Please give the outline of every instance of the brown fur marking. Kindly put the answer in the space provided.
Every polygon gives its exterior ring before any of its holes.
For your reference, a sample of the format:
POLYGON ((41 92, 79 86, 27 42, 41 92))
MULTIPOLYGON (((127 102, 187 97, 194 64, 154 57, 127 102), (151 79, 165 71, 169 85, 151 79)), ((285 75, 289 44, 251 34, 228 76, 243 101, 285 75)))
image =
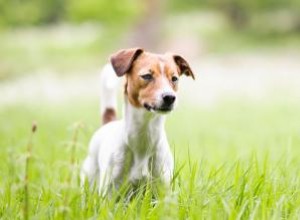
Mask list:
POLYGON ((102 119, 102 123, 103 125, 114 120, 116 120, 116 113, 114 109, 112 108, 107 108, 103 114, 102 119))
POLYGON ((124 93, 130 103, 137 108, 143 107, 143 103, 153 104, 157 101, 156 92, 164 86, 166 82, 170 84, 174 91, 177 91, 178 83, 171 80, 174 75, 178 77, 184 74, 193 78, 195 77, 188 63, 180 56, 169 53, 163 54, 157 54, 146 52, 140 48, 133 48, 131 49, 121 50, 111 56, 111 63, 117 75, 121 76, 125 75, 126 79, 124 87, 124 93), (141 75, 148 74, 150 73, 153 77, 153 79, 149 81, 142 79, 141 75), (162 65, 164 69, 161 69, 162 65))
POLYGON ((179 69, 174 61, 173 57, 168 55, 158 55, 146 52, 145 52, 139 56, 139 57, 133 64, 130 72, 126 76, 126 86, 125 90, 129 101, 133 106, 138 107, 142 107, 143 103, 147 103, 151 104, 156 101, 155 92, 161 88, 162 88, 165 82, 163 81, 167 80, 173 89, 177 92, 177 83, 172 83, 172 76, 179 76, 180 74, 179 69), (147 73, 151 73, 153 77, 153 80, 148 82, 143 79, 139 76, 147 73), (164 66, 163 73, 160 66, 160 65, 163 64, 164 66))
POLYGON ((131 68, 133 63, 138 56, 142 53, 143 53, 143 50, 139 48, 131 48, 133 49, 121 50, 111 56, 110 61, 111 59, 111 63, 118 77, 122 76, 129 71, 130 71, 131 68))

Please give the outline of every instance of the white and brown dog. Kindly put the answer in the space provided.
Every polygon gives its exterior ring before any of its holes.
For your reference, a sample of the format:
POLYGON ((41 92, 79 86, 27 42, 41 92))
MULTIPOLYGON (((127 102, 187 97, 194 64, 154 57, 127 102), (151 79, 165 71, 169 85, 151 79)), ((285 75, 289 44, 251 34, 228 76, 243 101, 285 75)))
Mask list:
POLYGON ((111 63, 105 66, 101 74, 101 97, 103 125, 93 136, 90 142, 89 149, 89 153, 83 164, 82 168, 81 177, 83 182, 86 176, 90 184, 97 182, 99 189, 99 193, 106 193, 112 185, 117 187, 125 181, 135 184, 139 180, 156 178, 169 185, 172 178, 174 163, 164 128, 165 114, 173 110, 177 100, 176 95, 178 84, 178 78, 183 74, 194 78, 193 72, 186 61, 181 56, 168 53, 163 55, 146 52, 142 49, 138 48, 120 50, 111 56, 111 63), (116 116, 116 96, 118 77, 126 77, 124 93, 125 99, 124 117, 120 120, 115 120, 116 116))

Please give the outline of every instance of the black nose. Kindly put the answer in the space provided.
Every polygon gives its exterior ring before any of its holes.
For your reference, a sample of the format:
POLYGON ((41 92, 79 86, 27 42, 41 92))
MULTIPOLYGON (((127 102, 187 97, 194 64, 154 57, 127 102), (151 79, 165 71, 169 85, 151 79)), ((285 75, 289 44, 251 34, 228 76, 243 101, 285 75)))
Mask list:
POLYGON ((164 104, 170 106, 168 105, 172 105, 175 101, 176 97, 174 95, 170 94, 163 94, 162 98, 163 97, 164 104))

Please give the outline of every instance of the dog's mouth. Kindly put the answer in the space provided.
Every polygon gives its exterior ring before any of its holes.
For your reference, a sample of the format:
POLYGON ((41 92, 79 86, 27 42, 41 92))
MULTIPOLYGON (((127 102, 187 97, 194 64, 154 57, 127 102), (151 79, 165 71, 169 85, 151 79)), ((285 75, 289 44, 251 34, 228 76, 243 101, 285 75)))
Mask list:
POLYGON ((152 106, 146 103, 145 102, 144 107, 147 111, 154 112, 163 113, 167 113, 172 111, 174 107, 174 105, 167 106, 163 105, 159 106, 152 106))

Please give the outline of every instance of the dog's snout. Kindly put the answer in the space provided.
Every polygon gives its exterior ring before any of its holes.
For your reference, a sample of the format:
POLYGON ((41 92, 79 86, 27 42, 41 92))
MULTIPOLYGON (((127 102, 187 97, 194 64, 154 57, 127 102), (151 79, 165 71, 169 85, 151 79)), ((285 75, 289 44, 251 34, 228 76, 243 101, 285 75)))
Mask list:
POLYGON ((172 105, 175 101, 176 100, 176 96, 172 94, 168 94, 170 93, 166 94, 163 94, 162 96, 164 103, 164 104, 168 105, 172 105))

